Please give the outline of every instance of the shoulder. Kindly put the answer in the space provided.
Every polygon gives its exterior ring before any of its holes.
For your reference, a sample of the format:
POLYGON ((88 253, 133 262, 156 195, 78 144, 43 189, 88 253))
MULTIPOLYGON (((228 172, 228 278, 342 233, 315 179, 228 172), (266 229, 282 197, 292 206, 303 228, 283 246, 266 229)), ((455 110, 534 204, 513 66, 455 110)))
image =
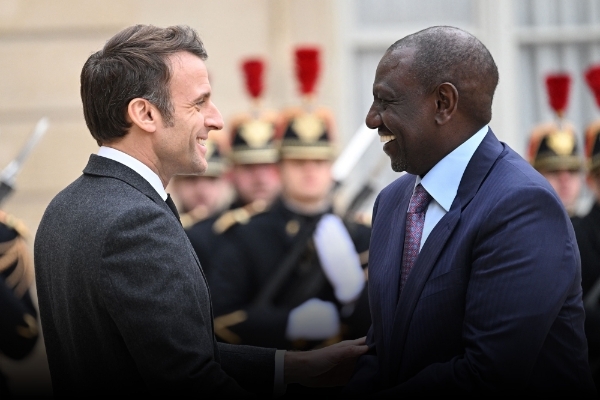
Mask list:
POLYGON ((215 219, 214 223, 212 225, 213 232, 218 235, 225 233, 235 226, 248 224, 253 218, 266 212, 268 209, 267 203, 261 200, 256 201, 248 204, 241 207, 232 209, 225 212, 215 219))
POLYGON ((368 264, 369 251, 371 232, 370 215, 364 215, 360 214, 355 216, 352 220, 344 222, 357 250, 362 266, 368 264))
POLYGON ((180 214, 180 220, 184 229, 189 229, 196 225, 205 221, 212 215, 205 206, 201 205, 186 213, 180 214))
POLYGON ((346 226, 348 231, 353 238, 362 239, 367 239, 367 241, 370 236, 371 230, 371 222, 370 215, 364 214, 354 215, 350 220, 344 222, 346 226))

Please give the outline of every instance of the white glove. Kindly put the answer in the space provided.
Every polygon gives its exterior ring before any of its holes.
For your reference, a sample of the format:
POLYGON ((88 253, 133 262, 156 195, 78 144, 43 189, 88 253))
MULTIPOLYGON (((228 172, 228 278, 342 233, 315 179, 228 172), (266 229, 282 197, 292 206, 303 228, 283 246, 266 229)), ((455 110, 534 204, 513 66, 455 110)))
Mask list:
POLYGON ((329 338, 338 334, 340 329, 339 316, 335 305, 330 302, 326 302, 316 298, 313 298, 308 300, 292 310, 289 314, 286 331, 286 338, 291 341, 299 339, 312 340, 323 340, 329 338))
POLYGON ((316 228, 314 236, 315 245, 320 262, 326 276, 334 288, 336 297, 341 303, 346 304, 353 302, 358 298, 365 285, 365 279, 360 260, 350 236, 342 220, 338 216, 331 214, 326 214, 320 220, 316 228))

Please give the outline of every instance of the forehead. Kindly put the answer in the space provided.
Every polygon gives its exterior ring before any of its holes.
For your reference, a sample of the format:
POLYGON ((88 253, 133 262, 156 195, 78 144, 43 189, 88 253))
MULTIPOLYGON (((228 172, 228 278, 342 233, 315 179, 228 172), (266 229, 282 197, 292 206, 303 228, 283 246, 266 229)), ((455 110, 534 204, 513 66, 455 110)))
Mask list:
POLYGON ((200 86, 209 86, 208 72, 204 61, 199 57, 188 52, 179 52, 169 56, 169 60, 172 72, 171 83, 171 88, 182 90, 188 88, 200 86))
POLYGON ((400 82, 404 85, 415 80, 413 75, 410 71, 415 51, 415 49, 411 47, 405 47, 392 50, 386 52, 380 61, 377 68, 375 77, 374 88, 381 86, 386 87, 391 86, 393 87, 400 82))

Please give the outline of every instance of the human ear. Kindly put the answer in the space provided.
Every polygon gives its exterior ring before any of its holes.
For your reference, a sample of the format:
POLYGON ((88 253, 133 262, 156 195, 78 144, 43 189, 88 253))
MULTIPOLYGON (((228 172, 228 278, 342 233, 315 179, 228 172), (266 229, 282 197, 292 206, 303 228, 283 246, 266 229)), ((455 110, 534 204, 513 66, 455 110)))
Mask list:
POLYGON ((439 85, 435 90, 436 108, 435 119, 438 124, 442 125, 448 122, 456 111, 458 102, 458 92, 455 86, 452 83, 446 82, 439 85))
POLYGON ((130 122, 146 132, 156 132, 158 111, 152 104, 145 99, 141 98, 134 98, 129 103, 127 109, 127 116, 130 122))

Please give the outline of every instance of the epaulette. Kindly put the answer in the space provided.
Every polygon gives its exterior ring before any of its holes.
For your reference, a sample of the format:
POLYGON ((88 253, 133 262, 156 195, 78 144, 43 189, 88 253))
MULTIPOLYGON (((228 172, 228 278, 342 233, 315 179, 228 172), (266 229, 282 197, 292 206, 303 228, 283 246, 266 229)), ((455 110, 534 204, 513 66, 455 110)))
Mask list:
POLYGON ((26 226, 23 222, 12 215, 0 210, 0 223, 4 224, 9 228, 13 229, 22 237, 26 239, 29 237, 29 231, 26 226))
POLYGON ((236 334, 229 329, 230 327, 238 324, 243 322, 247 320, 247 314, 244 310, 239 310, 228 314, 214 318, 214 331, 216 335, 225 341, 232 344, 241 344, 242 341, 239 335, 236 334))
POLYGON ((17 232, 18 236, 9 241, 0 243, 0 273, 4 275, 6 285, 13 290, 16 296, 21 298, 32 284, 34 275, 33 261, 26 243, 26 239, 29 233, 23 222, 11 215, 0 210, 0 223, 17 232))
POLYGON ((180 215, 180 220, 185 230, 198 222, 205 219, 210 215, 209 211, 206 206, 201 205, 188 212, 180 215))
POLYGON ((232 227, 237 224, 245 224, 249 222, 252 217, 261 213, 267 210, 267 203, 263 200, 257 200, 253 202, 238 208, 227 211, 217 218, 212 227, 213 231, 217 234, 222 234, 232 227))

